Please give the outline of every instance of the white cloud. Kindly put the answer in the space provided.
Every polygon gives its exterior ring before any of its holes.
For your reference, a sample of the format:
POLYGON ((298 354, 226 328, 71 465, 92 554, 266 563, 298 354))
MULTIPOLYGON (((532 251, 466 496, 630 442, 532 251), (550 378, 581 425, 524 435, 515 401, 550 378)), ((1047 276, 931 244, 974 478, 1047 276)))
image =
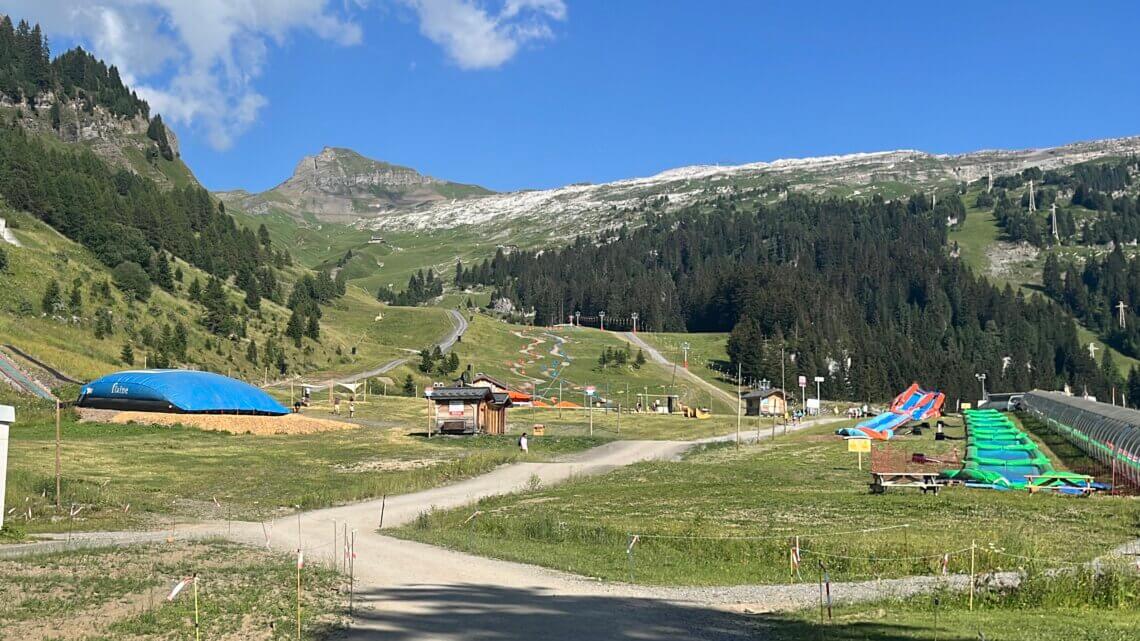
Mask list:
POLYGON ((422 34, 442 47, 450 58, 462 69, 482 69, 499 67, 514 56, 525 43, 553 38, 550 22, 566 20, 567 10, 563 0, 506 0, 497 13, 492 13, 474 0, 400 0, 417 12, 422 34))
MULTIPOLYGON (((122 78, 170 122, 202 130, 213 147, 224 150, 255 122, 268 101, 254 86, 265 65, 270 43, 283 46, 294 33, 307 32, 344 46, 359 44, 364 34, 352 15, 376 0, 2 0, 2 10, 13 16, 39 22, 51 37, 78 41, 120 70, 122 78)), ((422 34, 442 47, 449 58, 462 69, 497 68, 516 55, 524 44, 553 38, 551 23, 567 19, 565 0, 498 0, 498 12, 488 10, 480 0, 394 0, 415 10, 422 34)))
POLYGON ((292 33, 306 31, 344 46, 360 43, 363 31, 348 15, 349 9, 362 6, 362 1, 342 2, 339 10, 325 0, 5 0, 3 8, 12 15, 40 22, 49 35, 61 35, 87 43, 93 52, 118 67, 125 80, 169 121, 203 128, 212 146, 223 150, 254 122, 267 101, 253 85, 262 72, 269 43, 284 44, 292 33))

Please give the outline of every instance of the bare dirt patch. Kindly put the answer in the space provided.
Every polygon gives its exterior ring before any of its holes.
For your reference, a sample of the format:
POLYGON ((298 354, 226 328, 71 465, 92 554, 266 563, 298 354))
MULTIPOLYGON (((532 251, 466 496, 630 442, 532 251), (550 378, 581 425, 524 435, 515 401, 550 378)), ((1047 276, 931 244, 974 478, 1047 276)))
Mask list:
POLYGON ((283 416, 247 416, 225 415, 185 414, 128 411, 117 413, 110 417, 102 420, 118 424, 136 424, 170 426, 179 425, 214 431, 223 431, 236 434, 271 435, 291 435, 355 429, 361 427, 356 424, 310 417, 302 414, 290 414, 283 416))
POLYGON ((1027 243, 1012 243, 998 240, 986 248, 986 256, 988 260, 990 273, 994 276, 1007 278, 1015 275, 1020 270, 1035 263, 1040 250, 1027 243))
POLYGON ((349 473, 403 471, 425 468, 447 461, 445 459, 431 458, 405 460, 391 459, 382 459, 363 461, 350 465, 334 465, 333 469, 339 472, 349 473))

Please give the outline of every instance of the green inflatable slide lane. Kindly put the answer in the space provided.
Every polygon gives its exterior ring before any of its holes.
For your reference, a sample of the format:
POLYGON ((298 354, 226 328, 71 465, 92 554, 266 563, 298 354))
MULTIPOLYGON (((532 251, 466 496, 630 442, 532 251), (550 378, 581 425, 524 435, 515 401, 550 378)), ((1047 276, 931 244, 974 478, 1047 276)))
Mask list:
POLYGON ((1067 474, 1056 472, 1049 460, 1026 434, 1016 427, 1007 416, 991 409, 964 411, 967 433, 966 455, 962 469, 942 471, 942 477, 964 481, 969 485, 1002 489, 1021 489, 1032 483, 1062 483, 1067 474), (1029 477, 1044 476, 1044 479, 1029 479, 1029 477))

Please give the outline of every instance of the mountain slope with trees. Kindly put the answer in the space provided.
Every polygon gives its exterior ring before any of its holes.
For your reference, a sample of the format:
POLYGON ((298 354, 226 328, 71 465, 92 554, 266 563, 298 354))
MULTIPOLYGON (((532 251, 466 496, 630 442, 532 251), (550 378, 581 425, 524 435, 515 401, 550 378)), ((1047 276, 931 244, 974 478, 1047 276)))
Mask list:
POLYGON ((1098 392, 1115 383, 1115 370, 1099 367, 1079 345, 1075 324, 1061 309, 1042 298, 997 288, 946 253, 946 225, 941 213, 931 209, 929 197, 905 201, 820 199, 794 195, 772 206, 724 199, 711 211, 693 208, 674 216, 661 216, 640 229, 582 238, 563 250, 498 255, 483 265, 460 269, 459 282, 492 285, 517 308, 533 310, 535 323, 556 323, 568 309, 592 318, 604 310, 612 323, 637 312, 644 330, 731 331, 729 354, 749 378, 778 378, 781 350, 790 355, 788 367, 808 375, 827 375, 823 393, 829 398, 886 399, 914 380, 966 399, 976 394, 975 372, 1001 372, 989 379, 990 389, 1056 388, 1068 384, 1098 392))

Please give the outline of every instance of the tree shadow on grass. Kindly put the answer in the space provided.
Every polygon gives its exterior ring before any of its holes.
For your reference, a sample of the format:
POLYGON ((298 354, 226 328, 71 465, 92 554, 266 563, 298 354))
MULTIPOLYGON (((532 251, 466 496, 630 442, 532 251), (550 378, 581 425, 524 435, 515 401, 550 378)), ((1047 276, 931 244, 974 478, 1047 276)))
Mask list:
POLYGON ((629 596, 555 595, 544 589, 503 587, 495 585, 463 584, 446 586, 415 586, 358 594, 352 628, 335 636, 345 639, 380 639, 398 641, 457 639, 475 641, 659 641, 679 639, 714 641, 737 641, 767 639, 800 639, 912 641, 925 636, 926 630, 880 623, 865 623, 821 625, 782 615, 750 615, 686 604, 629 596))

